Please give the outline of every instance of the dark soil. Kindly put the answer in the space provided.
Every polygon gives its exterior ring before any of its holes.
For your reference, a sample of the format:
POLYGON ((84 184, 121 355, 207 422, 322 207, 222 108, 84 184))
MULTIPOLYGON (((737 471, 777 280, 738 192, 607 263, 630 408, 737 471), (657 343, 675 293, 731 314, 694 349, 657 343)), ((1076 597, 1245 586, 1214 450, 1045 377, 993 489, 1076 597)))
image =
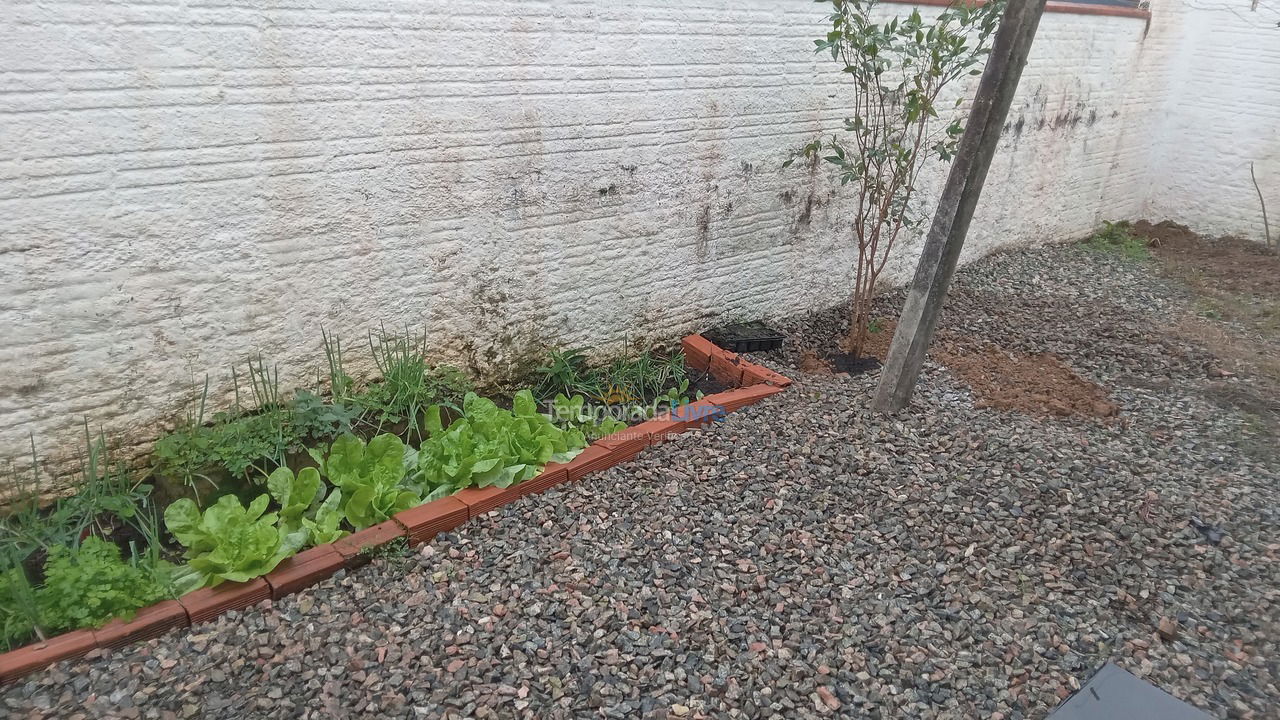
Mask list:
POLYGON ((830 355, 826 359, 835 372, 853 375, 874 371, 881 367, 881 361, 872 355, 866 354, 855 356, 849 353, 835 353, 830 355))
POLYGON ((931 355, 972 388, 976 406, 1015 410, 1031 414, 1105 418, 1117 415, 1118 409, 1102 388, 1078 376, 1069 366, 1053 353, 1028 354, 1009 351, 988 343, 968 346, 957 343, 942 343, 931 355))
POLYGON ((862 356, 855 360, 849 353, 838 350, 832 350, 831 346, 840 347, 845 337, 832 337, 829 342, 823 342, 819 347, 810 347, 800 352, 797 362, 798 366, 807 373, 823 375, 841 374, 852 375, 878 370, 886 359, 896 325, 896 320, 877 320, 873 327, 868 333, 863 347, 862 356))

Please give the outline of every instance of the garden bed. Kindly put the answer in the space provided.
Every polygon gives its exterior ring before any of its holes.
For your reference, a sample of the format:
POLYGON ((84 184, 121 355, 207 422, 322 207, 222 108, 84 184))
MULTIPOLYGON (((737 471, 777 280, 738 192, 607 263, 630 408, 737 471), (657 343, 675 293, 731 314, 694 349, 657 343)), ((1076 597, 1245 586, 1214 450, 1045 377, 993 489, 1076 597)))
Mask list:
MULTIPOLYGON (((288 556, 262 576, 242 581, 225 581, 141 608, 129 619, 115 619, 100 627, 69 631, 0 655, 0 683, 14 682, 29 673, 59 661, 80 657, 97 648, 112 649, 161 635, 171 630, 205 622, 233 610, 241 610, 269 599, 275 600, 308 587, 340 570, 364 564, 380 548, 396 541, 416 546, 503 505, 634 458, 642 450, 682 432, 714 422, 724 415, 777 393, 791 383, 789 379, 715 346, 697 334, 682 341, 690 380, 705 387, 727 387, 722 391, 673 405, 672 410, 597 439, 567 461, 546 463, 533 477, 505 486, 472 487, 393 513, 387 520, 288 556)), ((433 436, 442 431, 434 425, 433 436)), ((298 468, 297 479, 305 474, 298 468)))

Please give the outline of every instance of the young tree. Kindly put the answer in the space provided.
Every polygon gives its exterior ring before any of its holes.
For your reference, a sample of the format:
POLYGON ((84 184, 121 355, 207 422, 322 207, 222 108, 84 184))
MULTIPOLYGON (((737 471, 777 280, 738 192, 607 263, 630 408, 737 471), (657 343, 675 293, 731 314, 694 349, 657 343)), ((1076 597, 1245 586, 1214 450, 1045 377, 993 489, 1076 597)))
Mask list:
MULTIPOLYGON (((859 250, 850 302, 850 329, 845 348, 856 360, 865 346, 875 284, 904 228, 916 228, 927 219, 912 205, 920 171, 931 158, 950 161, 964 128, 960 116, 942 123, 936 105, 945 86, 964 76, 980 74, 979 64, 989 51, 988 41, 999 22, 1005 0, 989 1, 982 5, 962 0, 940 12, 931 22, 925 22, 917 8, 905 19, 896 16, 882 24, 872 19, 880 4, 879 0, 817 0, 830 3, 834 10, 827 18, 831 28, 824 39, 815 40, 817 53, 829 53, 853 87, 852 112, 839 132, 805 145, 783 164, 786 168, 799 157, 831 163, 839 174, 841 185, 853 185, 855 209, 851 232, 859 250)), ((957 100, 951 110, 958 108, 962 101, 957 100)))

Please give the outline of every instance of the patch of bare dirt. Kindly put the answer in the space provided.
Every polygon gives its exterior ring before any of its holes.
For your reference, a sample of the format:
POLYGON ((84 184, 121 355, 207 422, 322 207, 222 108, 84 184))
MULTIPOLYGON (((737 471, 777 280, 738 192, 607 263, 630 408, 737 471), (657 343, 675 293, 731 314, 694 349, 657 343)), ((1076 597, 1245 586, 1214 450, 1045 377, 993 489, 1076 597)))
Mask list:
POLYGON ((932 353, 933 357, 971 387, 978 407, 991 407, 1041 415, 1109 418, 1118 414, 1118 408, 1101 387, 1082 378, 1053 353, 1026 354, 1011 352, 988 343, 971 346, 955 343, 941 343, 932 353))
MULTIPOLYGON (((1118 409, 1102 388, 1080 377, 1058 357, 1049 353, 1030 355, 1007 351, 991 343, 967 341, 945 331, 939 334, 938 343, 929 353, 930 358, 944 365, 973 389, 978 406, 1014 410, 1038 415, 1106 418, 1117 415, 1118 409)), ((878 319, 866 341, 863 354, 882 361, 886 359, 896 328, 896 319, 878 319)), ((798 368, 807 373, 826 375, 837 374, 828 358, 810 349, 801 355, 798 368)))
MULTIPOLYGON (((802 352, 798 361, 798 368, 806 373, 822 375, 849 375, 848 370, 840 367, 855 361, 846 353, 832 352, 820 353, 812 348, 802 352)), ((877 319, 869 330, 861 356, 883 363, 886 359, 896 326, 896 320, 877 319)), ((855 372, 863 372, 876 369, 877 365, 873 361, 864 368, 855 370, 855 372)), ((844 338, 837 345, 843 349, 848 349, 844 338)))
POLYGON ((1184 283, 1205 301, 1206 310, 1230 320, 1242 322, 1256 329, 1271 332, 1280 331, 1280 254, 1262 244, 1229 236, 1214 239, 1198 235, 1184 226, 1167 221, 1152 224, 1144 220, 1133 224, 1134 234, 1147 240, 1163 274, 1184 283))
POLYGON ((811 374, 824 375, 832 375, 833 371, 829 363, 823 359, 813 350, 806 350, 801 356, 798 366, 801 371, 811 374))
POLYGON ((1280 383, 1280 351, 1275 342, 1268 343, 1263 337, 1243 337, 1231 327, 1204 317, 1189 315, 1178 319, 1170 324, 1170 329, 1176 336, 1208 350, 1215 356, 1216 360, 1205 365, 1206 377, 1213 379, 1251 373, 1280 383))
POLYGON ((864 347, 864 354, 872 356, 883 362, 885 361, 896 330, 896 320, 890 319, 883 319, 876 322, 867 336, 864 347))
POLYGON ((1142 220, 1133 226, 1134 233, 1147 239, 1163 275, 1184 285, 1196 298, 1196 312, 1170 319, 1168 333, 1208 351, 1215 358, 1204 366, 1207 382, 1199 389, 1205 398, 1220 406, 1241 411, 1250 419, 1242 443, 1247 449, 1264 457, 1280 457, 1280 316, 1280 254, 1262 244, 1232 237, 1212 238, 1199 235, 1185 227, 1168 221, 1154 224, 1142 220))

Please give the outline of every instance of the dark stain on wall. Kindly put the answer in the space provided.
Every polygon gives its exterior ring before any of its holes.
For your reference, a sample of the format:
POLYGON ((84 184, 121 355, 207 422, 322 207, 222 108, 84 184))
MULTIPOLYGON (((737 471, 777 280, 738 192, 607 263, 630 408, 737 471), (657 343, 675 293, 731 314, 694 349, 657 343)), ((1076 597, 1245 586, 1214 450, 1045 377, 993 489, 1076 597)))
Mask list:
POLYGON ((710 221, 712 212, 710 203, 708 202, 703 205, 698 221, 698 229, 695 247, 695 253, 698 260, 703 261, 707 260, 709 249, 710 221))
MULTIPOLYGON (((1067 108, 1051 115, 1047 113, 1039 114, 1034 121, 1034 130, 1042 130, 1047 127, 1051 129, 1076 128, 1083 124, 1087 127, 1093 126, 1098 120, 1098 113, 1096 109, 1088 108, 1084 102, 1077 102, 1073 107, 1067 108)), ((1034 108, 1028 107, 1016 120, 1006 122, 1002 129, 1005 134, 1012 133, 1015 139, 1020 137, 1027 128, 1029 122, 1027 118, 1028 112, 1035 115, 1034 108)), ((1116 117, 1119 113, 1114 111, 1110 117, 1116 117)))
POLYGON ((803 208, 797 218, 797 225, 807 226, 811 223, 812 213, 815 203, 814 193, 810 191, 806 198, 803 208))

